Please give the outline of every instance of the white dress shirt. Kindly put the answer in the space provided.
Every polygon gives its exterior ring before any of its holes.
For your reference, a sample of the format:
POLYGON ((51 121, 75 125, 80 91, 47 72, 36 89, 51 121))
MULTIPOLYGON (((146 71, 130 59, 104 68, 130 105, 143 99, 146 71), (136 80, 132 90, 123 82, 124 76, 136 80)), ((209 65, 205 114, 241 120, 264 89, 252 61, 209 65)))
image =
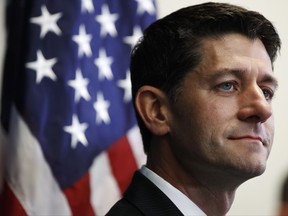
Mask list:
POLYGON ((173 186, 168 182, 161 177, 145 166, 141 166, 143 167, 139 171, 152 182, 170 199, 182 213, 186 216, 206 216, 206 214, 193 202, 185 195, 180 191, 173 186))

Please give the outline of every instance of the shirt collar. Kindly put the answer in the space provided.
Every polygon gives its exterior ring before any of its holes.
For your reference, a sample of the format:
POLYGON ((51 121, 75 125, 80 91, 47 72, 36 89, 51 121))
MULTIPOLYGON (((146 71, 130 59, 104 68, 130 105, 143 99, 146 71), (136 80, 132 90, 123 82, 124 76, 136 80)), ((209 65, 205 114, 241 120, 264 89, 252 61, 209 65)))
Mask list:
POLYGON ((206 216, 206 214, 192 201, 185 195, 180 191, 173 186, 168 182, 151 170, 145 166, 141 166, 143 167, 139 171, 152 182, 170 199, 183 214, 184 215, 206 216))

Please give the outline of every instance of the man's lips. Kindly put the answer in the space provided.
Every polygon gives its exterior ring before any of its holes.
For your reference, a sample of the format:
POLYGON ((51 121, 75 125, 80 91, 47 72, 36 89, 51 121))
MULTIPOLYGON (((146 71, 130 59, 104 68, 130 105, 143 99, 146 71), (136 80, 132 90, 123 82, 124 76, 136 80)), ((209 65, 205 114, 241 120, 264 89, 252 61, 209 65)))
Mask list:
POLYGON ((229 137, 230 140, 248 140, 261 141, 259 142, 263 143, 263 139, 259 136, 245 135, 242 136, 241 134, 241 136, 229 137))

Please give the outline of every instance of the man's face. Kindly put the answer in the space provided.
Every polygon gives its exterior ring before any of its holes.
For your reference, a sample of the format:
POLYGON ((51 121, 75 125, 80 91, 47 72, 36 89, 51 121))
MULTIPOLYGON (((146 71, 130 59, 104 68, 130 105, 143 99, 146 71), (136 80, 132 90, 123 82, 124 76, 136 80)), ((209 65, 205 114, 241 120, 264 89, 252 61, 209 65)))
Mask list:
POLYGON ((183 83, 183 88, 177 99, 177 102, 171 105, 171 125, 170 129, 172 149, 178 161, 187 169, 193 172, 195 168, 204 170, 221 171, 235 175, 241 175, 247 179, 262 174, 265 170, 267 158, 271 149, 274 131, 271 100, 278 84, 272 72, 271 62, 263 44, 259 39, 251 40, 239 34, 229 34, 219 39, 205 39, 203 45, 203 59, 198 68, 187 75, 183 83))

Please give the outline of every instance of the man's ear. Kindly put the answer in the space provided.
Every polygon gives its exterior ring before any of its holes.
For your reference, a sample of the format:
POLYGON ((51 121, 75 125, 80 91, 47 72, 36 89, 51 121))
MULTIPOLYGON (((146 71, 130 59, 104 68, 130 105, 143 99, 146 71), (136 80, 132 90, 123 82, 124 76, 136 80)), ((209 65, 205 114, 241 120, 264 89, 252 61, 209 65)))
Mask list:
POLYGON ((142 119, 146 126, 153 134, 161 136, 167 134, 169 131, 169 104, 167 96, 159 89, 151 86, 142 86, 138 91, 136 96, 135 103, 138 113, 142 119))

